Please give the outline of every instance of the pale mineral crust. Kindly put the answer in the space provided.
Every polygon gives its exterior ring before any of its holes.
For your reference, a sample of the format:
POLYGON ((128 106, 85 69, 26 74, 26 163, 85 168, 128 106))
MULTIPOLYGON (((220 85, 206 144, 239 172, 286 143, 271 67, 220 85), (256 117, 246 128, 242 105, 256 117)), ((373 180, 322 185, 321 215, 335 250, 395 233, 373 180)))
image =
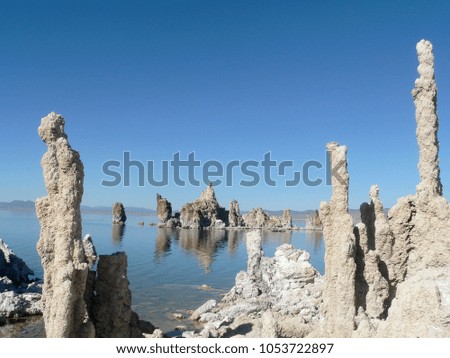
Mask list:
POLYGON ((194 202, 185 204, 180 211, 180 218, 181 227, 191 229, 214 228, 223 229, 225 226, 228 219, 228 213, 224 208, 220 206, 216 198, 214 190, 211 183, 209 183, 206 189, 201 194, 200 198, 196 199, 194 202))
MULTIPOLYGON (((419 150, 419 170, 420 180, 415 194, 400 198, 385 216, 377 185, 372 186, 369 193, 370 203, 361 204, 361 222, 352 229, 356 239, 356 254, 354 259, 356 264, 355 284, 349 283, 344 289, 356 297, 355 308, 358 316, 347 320, 356 326, 352 332, 342 326, 333 331, 326 325, 325 335, 351 337, 450 337, 450 278, 448 274, 450 267, 450 205, 443 196, 438 157, 439 147, 437 136, 438 127, 436 89, 434 77, 434 60, 431 43, 422 39, 417 45, 419 77, 412 92, 416 109, 416 134, 419 150)), ((346 222, 342 221, 347 201, 345 192, 349 185, 340 186, 341 199, 335 203, 335 207, 341 206, 341 215, 333 217, 332 203, 321 206, 326 246, 326 277, 327 283, 324 301, 326 309, 323 313, 327 322, 336 317, 337 307, 330 307, 330 293, 339 288, 339 277, 329 274, 339 270, 338 265, 349 267, 336 251, 330 250, 330 242, 341 242, 341 249, 351 253, 349 243, 339 238, 346 232, 353 232, 346 222)), ((333 201, 336 191, 333 181, 333 201)), ((344 174, 343 184, 348 183, 344 174)), ((354 276, 348 271, 348 279, 354 276)), ((331 153, 336 152, 334 144, 331 153)))
POLYGON ((163 224, 167 222, 171 219, 172 215, 172 206, 170 202, 165 198, 164 198, 159 194, 157 194, 157 199, 156 197, 157 203, 157 213, 160 225, 161 224, 163 224))
POLYGON ((275 231, 286 231, 292 229, 292 218, 290 209, 284 209, 281 216, 268 215, 262 208, 255 208, 250 211, 242 216, 242 218, 245 228, 252 229, 265 229, 275 231))
POLYGON ((246 242, 248 258, 247 271, 242 271, 237 274, 235 285, 224 297, 221 302, 209 301, 195 311, 192 317, 205 324, 201 333, 185 332, 184 337, 238 337, 242 336, 251 337, 304 337, 315 327, 320 326, 320 316, 319 312, 322 302, 323 279, 309 262, 310 255, 301 249, 296 250, 291 244, 284 244, 277 249, 274 257, 265 257, 261 246, 262 238, 260 229, 246 233, 246 242), (242 327, 251 327, 250 331, 242 327))
POLYGON ((333 193, 329 203, 322 202, 320 206, 320 218, 323 225, 323 233, 325 241, 325 266, 326 288, 324 294, 325 326, 325 331, 327 335, 338 337, 349 337, 354 328, 355 308, 355 275, 356 271, 355 256, 355 237, 353 233, 353 221, 348 211, 348 201, 349 179, 346 160, 347 148, 332 142, 327 145, 327 149, 331 166, 333 171, 332 184, 333 193))
POLYGON ((237 200, 232 200, 229 207, 228 222, 230 227, 242 227, 244 224, 240 211, 239 204, 237 200))
POLYGON ((317 210, 315 210, 313 215, 307 214, 306 219, 305 231, 306 230, 317 231, 321 231, 322 229, 322 223, 320 219, 319 211, 317 210))
POLYGON ((84 298, 84 293, 89 267, 85 254, 82 240, 80 204, 82 199, 84 174, 83 166, 78 153, 70 147, 64 129, 64 120, 62 116, 53 112, 42 119, 38 132, 48 149, 41 161, 45 183, 48 195, 36 201, 36 210, 41 228, 37 249, 40 256, 44 271, 44 283, 42 295, 42 304, 46 333, 47 337, 93 337, 95 333, 93 325, 89 319, 84 298))
POLYGON ((35 274, 33 272, 20 257, 18 257, 10 247, 0 238, 0 278, 5 277, 12 281, 14 284, 29 283, 30 281, 29 276, 33 276, 35 274))
MULTIPOLYGON (((88 337, 142 337, 142 332, 152 333, 154 327, 150 324, 139 320, 138 316, 131 310, 131 293, 128 287, 127 270, 127 259, 125 253, 118 253, 111 255, 101 255, 98 265, 98 275, 92 270, 97 261, 97 255, 92 238, 88 233, 82 241, 82 234, 80 207, 83 191, 83 165, 77 152, 71 149, 64 131, 64 118, 60 115, 51 112, 47 117, 43 118, 39 130, 39 134, 49 149, 41 161, 48 196, 36 200, 36 210, 41 228, 40 237, 37 247, 44 270, 44 283, 42 291, 42 309, 47 337, 73 338, 88 337)), ((113 211, 117 223, 124 224, 126 218, 122 203, 115 203, 113 211)))
POLYGON ((419 159, 418 168, 421 181, 417 188, 417 195, 420 196, 422 191, 431 194, 442 195, 442 185, 440 179, 440 172, 438 155, 439 147, 439 142, 437 136, 438 128, 437 105, 437 89, 435 79, 433 47, 430 41, 422 40, 416 46, 419 63, 417 70, 419 75, 415 82, 415 87, 412 91, 416 112, 416 133, 419 149, 419 159))
MULTIPOLYGON (((249 234, 247 238, 248 258, 248 269, 237 274, 235 287, 206 315, 199 318, 207 323, 200 335, 204 337, 244 336, 249 337, 293 337, 450 337, 450 203, 443 197, 438 156, 439 148, 437 136, 438 125, 432 45, 423 39, 417 45, 419 77, 412 92, 416 108, 417 136, 419 151, 419 166, 420 181, 416 189, 416 194, 403 197, 386 214, 379 196, 379 186, 373 185, 369 190, 369 203, 363 203, 360 208, 361 222, 354 226, 348 208, 349 180, 346 155, 348 149, 333 142, 327 145, 330 162, 333 194, 329 203, 321 202, 319 214, 325 241, 325 285, 321 302, 323 280, 308 263, 309 255, 286 244, 278 248, 273 259, 265 258, 258 245, 259 232, 249 234), (252 327, 249 332, 239 331, 241 326, 252 327)), ((261 210, 255 210, 243 216, 246 226, 267 227, 271 218, 261 210)), ((312 228, 319 223, 310 216, 306 225, 312 228)))

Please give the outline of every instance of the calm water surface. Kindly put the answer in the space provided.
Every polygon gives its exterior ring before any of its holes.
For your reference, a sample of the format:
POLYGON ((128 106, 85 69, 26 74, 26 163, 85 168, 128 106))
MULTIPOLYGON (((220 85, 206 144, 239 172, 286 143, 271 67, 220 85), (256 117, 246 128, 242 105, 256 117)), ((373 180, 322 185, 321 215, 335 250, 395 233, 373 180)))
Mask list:
MULTIPOLYGON (((246 269, 247 256, 245 242, 245 231, 159 229, 155 227, 150 227, 146 223, 158 221, 156 217, 127 213, 128 219, 126 226, 111 225, 111 216, 107 213, 83 213, 83 235, 91 233, 98 254, 109 254, 119 251, 125 251, 128 256, 128 275, 133 301, 133 308, 142 319, 148 320, 166 332, 174 331, 178 325, 194 328, 189 320, 176 320, 172 313, 179 312, 188 317, 187 310, 194 309, 209 299, 218 299, 234 285, 234 278, 239 271, 246 269), (207 291, 200 288, 203 284, 213 287, 207 291), (137 226, 139 221, 144 221, 147 226, 137 226)), ((33 211, 12 211, 0 210, 0 237, 23 259, 40 279, 43 275, 40 260, 35 247, 39 237, 39 223, 33 211)), ((276 248, 286 242, 311 253, 311 262, 322 275, 324 271, 324 245, 321 233, 293 232, 278 233, 266 231, 263 235, 263 248, 266 256, 273 256, 276 248)), ((305 224, 298 221, 298 225, 305 224)))

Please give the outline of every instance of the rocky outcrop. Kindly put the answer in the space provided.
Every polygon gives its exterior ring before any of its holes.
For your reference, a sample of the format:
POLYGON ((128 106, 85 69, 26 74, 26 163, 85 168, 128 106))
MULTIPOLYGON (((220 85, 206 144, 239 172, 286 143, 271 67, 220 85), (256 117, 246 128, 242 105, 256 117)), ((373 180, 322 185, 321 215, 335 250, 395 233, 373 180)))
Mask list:
POLYGON ((228 218, 229 227, 233 227, 238 228, 244 226, 244 222, 241 215, 238 200, 234 200, 230 202, 228 218))
POLYGON ((161 195, 157 194, 157 212, 158 218, 160 223, 166 223, 172 216, 172 206, 170 202, 165 198, 161 197, 161 195))
POLYGON ((83 192, 83 183, 84 175, 83 166, 78 153, 70 147, 64 129, 64 120, 62 116, 52 112, 42 119, 38 132, 40 136, 47 146, 48 150, 44 155, 41 162, 48 196, 36 200, 36 212, 41 225, 40 238, 37 247, 44 270, 44 283, 42 297, 43 315, 47 337, 91 337, 95 335, 94 327, 89 318, 84 299, 84 293, 89 266, 84 250, 81 235, 81 221, 80 204, 83 192))
POLYGON ((245 214, 242 217, 245 227, 249 229, 265 229, 275 231, 284 231, 292 229, 292 218, 291 213, 289 209, 284 210, 281 216, 270 216, 261 208, 256 208, 245 214))
POLYGON ((292 217, 290 209, 284 209, 282 215, 279 220, 279 227, 282 228, 292 228, 292 217))
POLYGON ((313 215, 307 214, 306 221, 305 230, 320 231, 322 230, 322 223, 320 219, 319 211, 317 210, 315 210, 313 215))
POLYGON ((166 199, 157 194, 157 213, 159 221, 158 223, 158 227, 163 228, 172 228, 178 227, 182 224, 179 219, 179 213, 176 213, 175 216, 172 216, 172 206, 170 202, 166 199))
MULTIPOLYGON (((80 205, 83 192, 83 166, 78 153, 71 148, 64 132, 64 119, 59 114, 51 113, 43 119, 39 128, 39 134, 49 149, 41 161, 48 196, 36 200, 36 211, 41 227, 40 237, 37 247, 44 270, 44 283, 41 303, 47 337, 117 337, 120 333, 125 337, 139 336, 139 321, 137 315, 129 310, 131 299, 126 272, 126 256, 122 254, 101 257, 98 267, 98 276, 92 271, 97 259, 97 254, 90 234, 82 240, 80 205), (113 322, 113 327, 106 328, 113 322)), ((116 205, 118 221, 124 223, 125 217, 122 204, 116 205)))
POLYGON ((124 207, 122 203, 117 202, 113 204, 112 213, 112 223, 115 224, 124 225, 127 219, 127 218, 124 207))
POLYGON ((2 239, 0 239, 0 277, 6 277, 10 280, 15 284, 28 283, 30 282, 29 276, 33 276, 34 275, 33 271, 29 268, 23 260, 16 255, 2 239))
POLYGON ((86 234, 83 240, 83 246, 85 254, 89 267, 91 270, 96 263, 97 261, 97 253, 95 247, 93 243, 93 240, 90 234, 86 234))
POLYGON ((0 239, 0 325, 8 320, 7 319, 33 315, 37 315, 41 314, 41 297, 42 285, 37 282, 30 281, 29 276, 34 275, 32 270, 27 266, 25 262, 14 253, 4 241, 0 239))
POLYGON ((131 309, 131 292, 128 287, 129 283, 127 277, 127 255, 123 252, 119 252, 111 255, 100 255, 97 267, 97 277, 95 283, 95 295, 92 309, 96 331, 96 336, 102 338, 123 338, 138 337, 142 335, 137 326, 138 319, 135 313, 131 309))
POLYGON ((354 328, 355 308, 355 274, 356 270, 355 255, 355 237, 353 233, 353 221, 348 211, 348 199, 349 179, 346 160, 347 148, 334 142, 327 145, 331 168, 338 168, 332 178, 332 196, 329 203, 324 202, 320 203, 320 218, 323 224, 323 232, 325 239, 325 261, 326 287, 324 295, 325 327, 326 334, 332 336, 350 336, 354 328))
POLYGON ((450 337, 450 297, 449 293, 450 279, 448 273, 450 269, 449 259, 450 255, 450 204, 442 195, 438 155, 439 147, 437 136, 438 125, 437 110, 437 93, 434 75, 434 60, 431 43, 422 39, 417 45, 419 64, 418 69, 419 77, 415 82, 415 87, 412 92, 416 109, 416 119, 417 127, 416 134, 419 150, 419 168, 420 181, 416 189, 416 195, 401 198, 388 214, 389 223, 394 239, 393 253, 388 266, 394 273, 395 281, 393 287, 395 293, 386 320, 380 322, 376 332, 377 336, 430 337, 450 337), (399 250, 407 251, 399 256, 399 250))
POLYGON ((335 144, 329 144, 332 167, 345 168, 345 173, 337 173, 333 179, 333 196, 330 204, 322 203, 320 215, 323 223, 326 247, 325 274, 327 284, 324 297, 325 335, 351 337, 450 337, 450 279, 449 275, 450 239, 450 205, 442 195, 442 186, 439 175, 437 130, 438 124, 436 105, 436 86, 434 78, 434 63, 431 43, 423 40, 417 44, 419 77, 412 92, 416 108, 417 138, 419 149, 419 166, 420 182, 417 186, 416 194, 400 198, 395 206, 390 209, 386 218, 379 195, 379 186, 372 186, 369 193, 370 203, 361 204, 361 223, 353 227, 347 215, 348 178, 345 157, 338 152, 340 147, 335 144), (343 164, 338 167, 336 160, 341 160, 343 164), (343 290, 347 293, 338 297, 343 290), (342 309, 345 303, 347 310, 342 309))
POLYGON ((300 337, 305 335, 319 323, 319 309, 322 299, 323 280, 309 262, 309 254, 301 250, 295 250, 292 245, 284 244, 278 248, 273 258, 265 257, 261 247, 261 233, 257 231, 252 231, 247 234, 246 242, 248 258, 247 271, 242 271, 237 274, 235 286, 225 295, 221 302, 209 301, 195 312, 192 318, 197 319, 204 323, 204 329, 199 333, 188 332, 183 335, 190 337, 194 336, 207 337, 228 337, 244 335, 254 337, 300 337), (252 327, 250 333, 246 327, 252 327))
POLYGON ((19 317, 38 315, 42 314, 41 301, 42 286, 39 282, 23 283, 19 285, 14 283, 6 277, 0 277, 0 323, 5 322, 9 319, 15 319, 19 317))
POLYGON ((200 197, 192 203, 188 203, 183 206, 180 212, 180 219, 181 227, 190 229, 213 228, 217 228, 221 229, 225 227, 227 221, 228 215, 225 209, 218 204, 213 187, 210 182, 206 189, 202 192, 200 197))
POLYGON ((261 208, 256 208, 254 209, 253 209, 249 212, 243 215, 243 219, 245 226, 246 227, 255 229, 267 227, 269 223, 270 219, 269 215, 261 208))
POLYGON ((219 205, 213 187, 210 183, 198 199, 191 203, 187 203, 182 207, 181 212, 171 216, 171 204, 166 199, 157 194, 157 200, 158 216, 159 220, 158 227, 163 228, 171 228, 180 227, 188 229, 220 229, 233 228, 254 229, 263 228, 275 231, 284 231, 292 229, 292 217, 289 209, 284 210, 281 216, 270 216, 261 208, 253 209, 251 212, 241 215, 238 202, 234 200, 230 202, 230 206, 228 211, 219 205))

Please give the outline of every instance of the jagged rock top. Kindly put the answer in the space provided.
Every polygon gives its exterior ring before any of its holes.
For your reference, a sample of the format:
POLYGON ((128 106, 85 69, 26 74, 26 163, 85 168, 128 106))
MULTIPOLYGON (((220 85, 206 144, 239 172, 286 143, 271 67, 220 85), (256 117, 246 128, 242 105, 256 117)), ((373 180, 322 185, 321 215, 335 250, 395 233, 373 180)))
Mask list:
POLYGON ((217 203, 217 201, 214 190, 212 186, 212 183, 209 183, 206 189, 201 193, 200 200, 205 201, 213 201, 217 203))
POLYGON ((434 195, 442 195, 442 185, 440 179, 440 172, 438 155, 439 149, 439 142, 437 136, 438 127, 437 106, 437 88, 435 80, 434 61, 433 48, 431 43, 425 40, 421 40, 416 47, 419 63, 417 70, 419 75, 415 82, 415 88, 411 91, 416 109, 416 121, 417 125, 416 132, 417 140, 419 148, 419 160, 418 167, 421 181, 417 187, 417 195, 422 193, 434 195))
POLYGON ((39 135, 46 144, 55 141, 59 138, 67 139, 67 136, 64 131, 64 127, 65 123, 64 119, 61 115, 54 112, 50 112, 46 117, 42 118, 41 123, 38 129, 39 135))
POLYGON ((0 277, 5 276, 16 284, 25 283, 31 282, 30 281, 28 276, 34 275, 33 271, 29 268, 23 260, 16 255, 2 239, 0 239, 0 277))

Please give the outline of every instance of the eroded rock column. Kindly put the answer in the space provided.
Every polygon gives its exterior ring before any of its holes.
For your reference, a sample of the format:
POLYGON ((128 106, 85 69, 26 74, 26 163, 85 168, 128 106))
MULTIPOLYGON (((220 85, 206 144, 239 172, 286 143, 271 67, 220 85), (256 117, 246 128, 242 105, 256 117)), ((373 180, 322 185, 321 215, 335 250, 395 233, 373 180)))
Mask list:
POLYGON ((329 335, 335 337, 350 337, 354 327, 355 309, 355 273, 356 269, 355 258, 355 238, 353 232, 353 221, 348 211, 348 200, 349 180, 346 155, 348 149, 334 142, 326 144, 330 161, 332 176, 332 184, 333 192, 330 203, 322 202, 320 206, 320 218, 323 224, 323 232, 325 240, 325 265, 326 287, 324 297, 326 316, 325 332, 329 335))
POLYGON ((166 223, 171 218, 172 214, 172 208, 171 204, 167 199, 162 197, 161 195, 157 194, 157 212, 158 218, 160 223, 166 223))
POLYGON ((228 222, 230 227, 240 227, 244 225, 244 224, 240 211, 239 204, 237 200, 232 200, 229 207, 228 222))
POLYGON ((96 294, 94 300, 93 314, 94 314, 97 337, 122 338, 130 338, 133 313, 131 309, 131 292, 128 287, 129 283, 127 277, 127 255, 123 252, 119 252, 111 255, 100 255, 97 270, 97 278, 95 284, 96 294))
POLYGON ((38 131, 40 136, 47 146, 48 150, 44 155, 41 162, 46 187, 48 195, 36 201, 36 210, 41 228, 37 249, 40 256, 44 271, 44 283, 42 297, 42 304, 45 327, 47 337, 93 337, 95 333, 94 328, 89 319, 84 298, 84 294, 89 265, 84 252, 82 238, 80 205, 83 192, 83 183, 84 175, 83 166, 78 153, 70 147, 64 129, 64 120, 62 116, 53 112, 42 119, 38 131))
POLYGON ((112 211, 112 223, 114 224, 125 225, 127 218, 123 204, 119 202, 115 202, 113 206, 112 211))
POLYGON ((429 41, 421 40, 416 46, 419 63, 418 70, 419 77, 415 82, 415 88, 411 91, 416 109, 416 120, 417 126, 416 133, 419 149, 419 159, 418 168, 421 181, 417 187, 417 195, 419 195, 424 191, 430 194, 442 195, 442 185, 440 179, 440 171, 438 158, 439 144, 437 136, 438 127, 437 106, 437 90, 434 72, 434 58, 432 45, 429 41))

